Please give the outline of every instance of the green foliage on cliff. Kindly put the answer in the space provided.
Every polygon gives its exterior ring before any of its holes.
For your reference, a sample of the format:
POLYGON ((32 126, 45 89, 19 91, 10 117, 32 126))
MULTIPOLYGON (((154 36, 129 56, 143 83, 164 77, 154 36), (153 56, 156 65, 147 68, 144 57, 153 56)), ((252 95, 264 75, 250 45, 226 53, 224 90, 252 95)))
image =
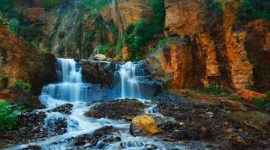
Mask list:
POLYGON ((270 19, 270 1, 268 0, 244 0, 244 1, 241 6, 238 13, 238 19, 240 20, 251 21, 253 20, 262 18, 263 19, 270 19))
POLYGON ((0 11, 3 10, 1 11, 6 11, 12 9, 13 7, 13 1, 11 0, 0 0, 0 11))
POLYGON ((0 132, 6 130, 6 129, 10 129, 15 126, 17 122, 17 118, 16 114, 15 114, 17 110, 12 108, 12 106, 7 102, 3 100, 0 100, 0 132))
POLYGON ((162 33, 164 29, 165 17, 165 11, 164 4, 164 0, 151 0, 150 2, 150 6, 152 9, 153 13, 154 17, 153 15, 152 26, 153 24, 152 29, 153 31, 152 32, 156 34, 158 33, 162 33))
POLYGON ((19 80, 15 82, 15 84, 12 88, 15 90, 21 90, 27 93, 31 92, 31 84, 30 83, 19 80))
POLYGON ((127 44, 131 53, 131 57, 130 59, 135 61, 141 59, 141 48, 145 46, 150 40, 153 35, 152 27, 149 21, 145 20, 140 20, 132 24, 127 27, 127 30, 124 37, 127 44))
POLYGON ((105 44, 100 46, 99 51, 98 49, 99 54, 104 54, 108 51, 113 49, 113 44, 111 43, 107 44, 105 44))
POLYGON ((44 0, 43 3, 43 7, 48 10, 51 9, 53 9, 61 6, 67 3, 68 3, 69 0, 44 0))
POLYGON ((83 0, 84 5, 88 8, 94 8, 98 10, 100 10, 102 8, 111 4, 111 1, 109 0, 97 0, 99 1, 91 0, 83 0))
POLYGON ((12 33, 18 34, 19 30, 19 20, 15 18, 13 19, 11 19, 8 24, 8 27, 9 31, 14 32, 12 33))

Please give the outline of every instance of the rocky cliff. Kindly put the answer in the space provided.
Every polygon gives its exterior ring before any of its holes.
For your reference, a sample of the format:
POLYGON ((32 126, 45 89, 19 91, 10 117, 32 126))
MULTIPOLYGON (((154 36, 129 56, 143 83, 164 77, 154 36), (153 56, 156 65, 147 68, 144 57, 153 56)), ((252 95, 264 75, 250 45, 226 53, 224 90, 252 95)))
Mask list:
POLYGON ((107 0, 107 4, 97 9, 93 9, 93 4, 101 1, 94 1, 90 6, 85 4, 85 1, 68 1, 62 5, 51 9, 46 9, 43 4, 44 0, 36 0, 31 2, 27 0, 22 1, 14 0, 15 7, 14 10, 22 16, 22 20, 27 23, 27 28, 32 30, 22 30, 19 34, 20 38, 33 43, 42 51, 46 51, 60 57, 87 58, 96 53, 102 53, 117 60, 129 60, 132 55, 138 55, 135 60, 146 58, 151 66, 156 79, 165 81, 169 86, 176 87, 202 87, 210 85, 237 90, 252 86, 260 90, 266 90, 270 89, 270 77, 269 58, 270 48, 269 19, 268 10, 270 6, 270 0, 258 0, 254 1, 248 0, 149 0, 117 0, 112 3, 107 0), (158 32, 152 30, 157 25, 162 28, 164 22, 164 30, 158 32), (147 20, 147 23, 135 24, 142 20, 147 20), (163 8, 156 8, 162 6, 157 3, 165 3, 163 8), (158 44, 162 40, 167 42, 164 44, 158 44), (161 20, 163 22, 157 22, 157 18, 161 20), (162 13, 166 13, 164 19, 162 13))
POLYGON ((25 43, 19 39, 12 33, 8 31, 5 25, 0 25, 0 88, 9 88, 15 85, 17 81, 24 81, 29 82, 32 86, 32 90, 34 94, 39 95, 41 90, 42 86, 49 83, 57 81, 57 76, 55 67, 55 63, 56 59, 52 54, 46 53, 40 53, 34 48, 30 45, 25 43))
POLYGON ((242 4, 241 1, 235 0, 225 1, 221 0, 217 1, 183 0, 165 0, 166 13, 165 34, 169 41, 168 45, 160 48, 156 53, 149 58, 149 62, 161 63, 161 71, 172 76, 171 81, 172 85, 183 87, 212 85, 231 88, 236 90, 245 88, 248 86, 254 86, 259 89, 264 90, 269 89, 269 70, 268 59, 270 55, 268 48, 269 44, 269 20, 262 19, 250 21, 239 21, 237 17, 240 8, 242 4))

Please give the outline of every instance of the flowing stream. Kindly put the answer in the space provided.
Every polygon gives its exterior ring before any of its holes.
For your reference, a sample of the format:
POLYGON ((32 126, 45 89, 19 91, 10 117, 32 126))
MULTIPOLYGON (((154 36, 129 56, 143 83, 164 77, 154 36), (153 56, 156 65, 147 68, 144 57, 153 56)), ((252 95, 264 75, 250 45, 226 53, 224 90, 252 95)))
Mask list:
MULTIPOLYGON (((43 149, 55 149, 59 150, 63 149, 75 149, 72 145, 71 139, 82 135, 89 134, 100 128, 107 126, 112 126, 120 130, 112 136, 118 137, 118 140, 109 142, 111 143, 104 146, 104 145, 100 148, 100 144, 107 139, 102 139, 98 142, 97 146, 91 149, 108 149, 112 150, 123 149, 144 149, 148 146, 154 145, 158 147, 157 149, 184 149, 183 145, 164 141, 162 139, 151 137, 141 137, 139 136, 135 137, 129 134, 129 129, 130 123, 123 121, 112 120, 105 118, 98 119, 86 117, 84 114, 88 109, 94 105, 94 101, 97 101, 99 97, 95 97, 95 91, 99 91, 101 87, 97 85, 90 84, 82 82, 82 70, 81 63, 71 59, 63 59, 59 58, 57 61, 57 69, 59 76, 59 83, 50 84, 44 87, 40 98, 41 102, 48 108, 37 111, 45 111, 47 116, 45 120, 45 125, 48 130, 48 138, 28 144, 15 146, 9 149, 21 149, 31 145, 39 145, 43 149), (74 104, 70 115, 63 114, 58 112, 47 111, 66 103, 74 104), (54 133, 55 129, 56 120, 67 120, 67 127, 65 133, 61 135, 54 133)), ((139 64, 129 62, 122 65, 118 65, 117 70, 115 73, 116 87, 119 86, 112 91, 118 91, 115 97, 126 98, 135 98, 141 101, 149 104, 150 100, 143 100, 144 92, 140 89, 140 85, 138 81, 144 74, 139 64)), ((155 105, 149 105, 145 113, 150 113, 154 115, 156 112, 152 111, 155 105)), ((88 149, 90 148, 79 148, 82 149, 88 149)))

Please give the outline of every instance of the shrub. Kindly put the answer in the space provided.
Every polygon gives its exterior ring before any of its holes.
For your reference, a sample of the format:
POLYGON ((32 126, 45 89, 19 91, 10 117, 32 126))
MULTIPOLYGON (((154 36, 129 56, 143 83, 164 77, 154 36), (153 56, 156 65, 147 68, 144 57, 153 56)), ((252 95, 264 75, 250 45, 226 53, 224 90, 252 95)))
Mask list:
POLYGON ((169 44, 169 40, 167 39, 161 39, 160 41, 159 39, 158 46, 159 47, 167 46, 169 44))
POLYGON ((105 54, 107 51, 112 50, 112 45, 110 42, 109 44, 101 45, 98 52, 101 54, 105 54))
POLYGON ((270 1, 268 0, 244 0, 244 1, 241 6, 238 12, 238 19, 241 20, 251 21, 253 20, 262 18, 263 19, 270 19, 270 1))
POLYGON ((4 131, 4 130, 13 128, 16 125, 17 121, 16 111, 18 110, 14 109, 13 109, 9 103, 3 100, 0 100, 0 132, 4 131))
POLYGON ((128 26, 124 38, 131 52, 131 60, 136 60, 140 59, 141 55, 141 51, 140 53, 141 48, 145 46, 151 38, 153 35, 153 33, 151 29, 151 24, 146 20, 142 19, 128 26))
POLYGON ((16 80, 14 87, 13 85, 13 89, 18 90, 22 90, 27 93, 31 92, 31 87, 30 83, 25 82, 20 80, 18 80, 17 82, 16 80))
POLYGON ((252 101, 256 108, 260 110, 264 110, 266 105, 266 104, 269 102, 259 97, 254 97, 252 100, 252 101))
POLYGON ((4 11, 12 9, 14 7, 13 2, 12 0, 0 0, 0 10, 4 10, 4 11))
POLYGON ((205 94, 212 94, 218 96, 230 96, 231 94, 231 92, 224 90, 219 87, 214 86, 210 85, 208 85, 208 86, 204 88, 199 90, 195 90, 195 92, 205 94))
POLYGON ((11 19, 9 22, 8 26, 8 30, 11 32, 16 33, 14 34, 18 34, 19 30, 19 23, 18 19, 11 19))
POLYGON ((101 10, 100 9, 111 4, 111 1, 109 0, 97 0, 99 1, 91 0, 83 0, 84 5, 88 8, 90 9, 94 8, 95 9, 101 10))
POLYGON ((150 0, 150 6, 152 9, 154 16, 153 15, 152 25, 152 29, 154 34, 161 33, 162 33, 164 29, 165 17, 165 13, 164 0, 150 0))
POLYGON ((60 7, 69 1, 70 0, 44 0, 43 3, 43 7, 48 10, 53 9, 59 7, 60 7))

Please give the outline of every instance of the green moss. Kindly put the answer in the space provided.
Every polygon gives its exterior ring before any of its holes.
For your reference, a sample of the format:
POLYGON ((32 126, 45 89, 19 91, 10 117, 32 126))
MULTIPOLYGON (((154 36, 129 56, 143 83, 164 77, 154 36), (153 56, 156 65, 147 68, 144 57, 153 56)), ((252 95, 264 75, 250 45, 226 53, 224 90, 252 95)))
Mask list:
POLYGON ((0 132, 4 131, 5 130, 13 128, 17 123, 18 120, 16 115, 16 111, 19 111, 16 109, 12 108, 12 106, 7 102, 3 100, 0 100, 0 132))
POLYGON ((239 20, 251 21, 253 20, 262 18, 263 19, 270 19, 270 1, 268 0, 244 0, 239 10, 237 15, 239 20))

